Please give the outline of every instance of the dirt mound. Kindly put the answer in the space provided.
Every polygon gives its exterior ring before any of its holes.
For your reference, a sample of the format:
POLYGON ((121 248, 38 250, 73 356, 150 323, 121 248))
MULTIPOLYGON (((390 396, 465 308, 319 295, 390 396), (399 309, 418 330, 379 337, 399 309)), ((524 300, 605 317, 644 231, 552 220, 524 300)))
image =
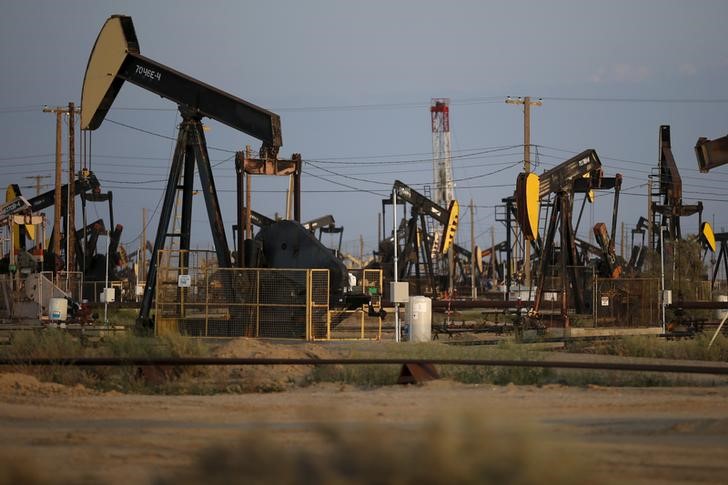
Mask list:
POLYGON ((31 375, 19 373, 0 373, 0 394, 9 395, 34 396, 55 396, 59 395, 68 396, 85 396, 94 394, 96 393, 79 384, 71 387, 56 383, 42 382, 35 377, 31 375))
POLYGON ((339 355, 333 352, 321 345, 302 342, 288 343, 290 342, 273 342, 251 338, 235 338, 215 349, 214 354, 217 357, 250 357, 273 358, 331 358, 339 355))
MULTIPOLYGON (((258 366, 232 366, 225 369, 225 376, 230 383, 226 386, 229 392, 246 392, 255 391, 262 392, 281 391, 304 384, 309 380, 315 370, 315 366, 295 365, 262 365, 258 366)), ((214 356, 219 357, 262 358, 281 358, 285 359, 308 358, 319 359, 340 357, 339 353, 330 350, 321 345, 308 343, 274 343, 258 339, 246 338, 239 338, 230 341, 217 348, 214 352, 214 356)))

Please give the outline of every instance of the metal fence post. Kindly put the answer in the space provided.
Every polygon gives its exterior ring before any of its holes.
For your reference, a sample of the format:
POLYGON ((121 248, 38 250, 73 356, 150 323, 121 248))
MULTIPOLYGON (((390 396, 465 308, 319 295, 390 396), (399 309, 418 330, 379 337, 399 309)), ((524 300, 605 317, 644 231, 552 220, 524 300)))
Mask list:
POLYGON ((306 327, 306 340, 312 340, 313 331, 312 326, 312 297, 313 299, 312 290, 312 274, 313 270, 309 269, 306 272, 306 327))

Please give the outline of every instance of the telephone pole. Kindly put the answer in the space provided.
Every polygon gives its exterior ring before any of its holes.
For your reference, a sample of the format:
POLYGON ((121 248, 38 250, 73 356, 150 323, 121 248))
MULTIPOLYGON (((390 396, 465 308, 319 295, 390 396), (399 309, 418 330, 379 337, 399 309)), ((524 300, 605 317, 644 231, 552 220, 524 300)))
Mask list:
MULTIPOLYGON (((531 106, 542 106, 543 102, 539 99, 532 102, 530 95, 523 98, 520 97, 516 98, 507 97, 505 101, 508 104, 512 104, 523 105, 524 135, 524 173, 531 173, 530 154, 530 110, 531 106)), ((530 263, 530 244, 524 239, 524 274, 526 286, 530 289, 531 284, 530 263)))
POLYGON ((75 177, 75 114, 77 111, 73 102, 69 102, 68 106, 69 126, 69 162, 68 199, 67 203, 68 215, 68 231, 66 236, 67 246, 67 273, 75 269, 75 197, 74 189, 75 177))
POLYGON ((471 197, 470 204, 470 228, 471 250, 471 297, 474 301, 477 297, 476 278, 475 276, 476 268, 476 247, 475 242, 474 219, 474 203, 471 197))
POLYGON ((49 177, 51 176, 43 175, 36 175, 32 176, 29 176, 23 177, 27 179, 35 180, 35 184, 31 187, 35 188, 36 194, 34 195, 40 195, 41 190, 44 188, 48 187, 48 184, 45 184, 41 183, 42 180, 51 178, 49 177))
POLYGON ((364 240, 363 235, 360 234, 359 243, 359 250, 360 268, 364 269, 364 240))
MULTIPOLYGON (((56 266, 53 271, 58 269, 58 262, 61 255, 61 248, 60 244, 61 240, 61 202, 62 198, 61 194, 62 180, 62 114, 69 114, 69 108, 73 105, 70 102, 68 107, 63 106, 53 108, 46 106, 43 107, 42 112, 55 113, 56 117, 56 142, 55 175, 54 212, 53 241, 54 241, 53 250, 56 266)), ((73 143, 69 143, 69 148, 72 144, 73 143)))
POLYGON ((143 280, 146 284, 146 245, 147 239, 146 235, 147 217, 147 209, 145 206, 142 210, 142 230, 141 239, 138 256, 137 260, 139 265, 139 271, 137 277, 137 283, 143 280))

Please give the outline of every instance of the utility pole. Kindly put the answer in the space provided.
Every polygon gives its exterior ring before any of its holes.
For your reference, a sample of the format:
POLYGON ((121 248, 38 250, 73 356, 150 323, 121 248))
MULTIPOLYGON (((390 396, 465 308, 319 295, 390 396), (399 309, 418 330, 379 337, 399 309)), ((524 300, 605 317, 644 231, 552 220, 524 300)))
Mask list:
POLYGON ((43 175, 35 175, 33 176, 27 176, 24 178, 28 179, 35 180, 35 184, 34 184, 33 188, 35 188, 36 194, 34 195, 40 195, 41 190, 49 186, 47 184, 43 184, 40 182, 44 179, 49 179, 50 177, 51 176, 43 175))
POLYGON ((68 199, 67 203, 68 215, 68 231, 66 236, 67 246, 67 273, 75 269, 75 197, 74 189, 75 175, 75 106, 73 102, 69 102, 68 106, 69 124, 69 162, 68 199))
POLYGON ((360 244, 359 258, 360 262, 360 268, 364 269, 364 240, 363 235, 360 234, 359 242, 360 244))
MULTIPOLYGON (((245 173, 245 186, 246 184, 245 193, 246 216, 245 225, 245 239, 253 239, 252 229, 251 208, 252 202, 251 198, 252 184, 251 176, 249 173, 245 173)), ((252 155, 252 150, 250 145, 246 145, 245 152, 245 156, 246 160, 250 159, 252 155)))
POLYGON ((650 250, 654 251, 656 249, 654 244, 653 237, 653 230, 654 216, 652 210, 652 180, 651 176, 648 176, 647 191, 647 206, 648 222, 647 226, 648 234, 648 238, 650 250))
POLYGON ((491 253, 490 260, 491 276, 493 288, 496 288, 498 279, 497 276, 497 272, 495 256, 495 228, 492 224, 490 228, 491 236, 491 253))
MULTIPOLYGON (((531 173, 530 156, 530 110, 531 106, 542 106, 543 102, 539 99, 532 102, 530 95, 523 98, 515 98, 507 97, 505 101, 508 104, 514 104, 523 105, 524 135, 524 173, 531 173)), ((524 236, 524 274, 526 286, 530 289, 531 284, 530 257, 530 244, 526 241, 524 236)))
POLYGON ((476 280, 475 276, 476 268, 476 249, 475 242, 474 219, 474 203, 471 197, 470 204, 470 228, 471 250, 471 296, 474 301, 477 297, 477 291, 475 282, 476 280))
POLYGON ((146 245, 147 239, 146 235, 147 219, 147 209, 145 206, 142 210, 142 227, 141 238, 138 257, 139 267, 140 265, 139 272, 137 276, 137 283, 139 284, 140 280, 146 281, 146 245))
POLYGON ((379 243, 381 242, 382 238, 382 213, 380 212, 379 211, 378 216, 377 229, 378 227, 377 242, 376 249, 378 252, 379 248, 379 243))
POLYGON ((61 193, 62 181, 62 115, 70 113, 68 107, 59 107, 51 108, 45 105, 42 112, 55 113, 56 117, 56 143, 55 176, 54 211, 53 242, 54 241, 53 251, 56 263, 54 271, 58 269, 58 264, 61 254, 61 205, 62 197, 61 193))
POLYGON ((620 255, 622 259, 624 259, 625 253, 625 243, 626 245, 625 236, 625 224, 623 220, 621 223, 621 240, 620 255))

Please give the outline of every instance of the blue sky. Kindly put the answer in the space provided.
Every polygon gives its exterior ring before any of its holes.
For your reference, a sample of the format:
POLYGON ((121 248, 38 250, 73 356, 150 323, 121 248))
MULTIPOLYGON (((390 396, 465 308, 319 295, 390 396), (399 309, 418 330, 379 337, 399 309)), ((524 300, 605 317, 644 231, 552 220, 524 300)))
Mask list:
MULTIPOLYGON (((418 189, 432 180, 429 104, 431 97, 450 97, 455 179, 457 196, 465 206, 472 197, 476 205, 476 231, 481 245, 489 244, 490 226, 495 224, 498 240, 506 233, 494 220, 492 207, 512 192, 523 150, 495 148, 522 144, 522 116, 519 108, 503 103, 506 95, 542 97, 545 103, 532 112, 532 143, 538 146, 538 173, 588 147, 598 150, 608 175, 624 174, 621 218, 629 229, 646 210, 646 180, 657 160, 658 125, 671 124, 674 153, 683 178, 686 203, 703 200, 706 219, 715 221, 717 231, 728 227, 728 166, 700 175, 692 148, 700 135, 715 139, 728 133, 728 53, 726 46, 727 1, 555 1, 549 2, 317 1, 221 2, 155 1, 6 1, 0 22, 0 65, 4 66, 0 96, 0 124, 3 147, 1 183, 32 184, 25 176, 52 174, 54 145, 54 117, 41 111, 41 106, 79 102, 86 62, 101 25, 111 13, 132 15, 142 54, 281 115, 285 158, 299 151, 307 161, 303 183, 303 219, 331 213, 345 229, 344 237, 352 251, 363 234, 367 252, 375 247, 380 201, 397 177, 418 189)), ((116 219, 126 227, 122 239, 134 250, 144 207, 154 214, 167 173, 172 146, 171 140, 131 130, 108 120, 125 123, 172 138, 179 120, 173 103, 126 84, 101 127, 93 133, 91 168, 114 195, 116 219)), ((210 150, 229 238, 234 218, 234 168, 230 152, 260 142, 209 120, 208 144, 228 151, 210 150)), ((270 216, 284 209, 284 179, 257 178, 252 208, 270 216)), ((195 200, 193 243, 206 247, 210 239, 202 200, 195 200)), ((612 196, 602 197, 585 222, 609 221, 612 196)), ((468 246, 469 215, 463 214, 460 238, 468 246)), ((685 231, 696 232, 696 216, 682 223, 685 231)))

